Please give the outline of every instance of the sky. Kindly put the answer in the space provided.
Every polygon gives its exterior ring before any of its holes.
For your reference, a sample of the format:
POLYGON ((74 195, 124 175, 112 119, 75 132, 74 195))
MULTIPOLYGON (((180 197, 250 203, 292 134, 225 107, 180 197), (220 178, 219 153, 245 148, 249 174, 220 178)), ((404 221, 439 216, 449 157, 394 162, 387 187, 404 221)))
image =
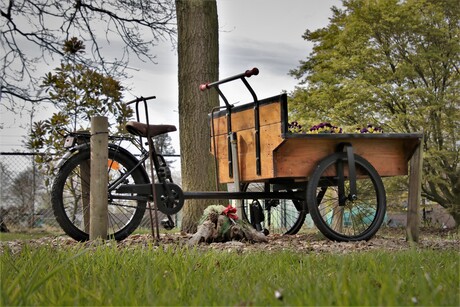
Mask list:
MULTIPOLYGON (((276 95, 284 91, 291 92, 298 84, 298 80, 288 74, 290 70, 299 67, 299 61, 306 59, 311 51, 312 45, 304 40, 302 36, 306 30, 314 30, 327 26, 332 15, 331 6, 341 6, 341 0, 217 0, 219 27, 220 78, 231 76, 255 67, 259 68, 260 74, 247 79, 260 99, 276 95)), ((156 55, 156 64, 132 60, 129 66, 133 68, 130 72, 131 78, 126 84, 132 89, 124 95, 126 101, 138 96, 148 96, 155 95, 157 98, 150 109, 150 122, 154 124, 173 124, 178 126, 178 110, 177 54, 169 40, 159 43, 151 52, 156 55)), ((27 130, 23 128, 30 120, 27 114, 8 114, 2 107, 0 122, 4 126, 0 131, 0 152, 13 151, 26 151, 22 144, 23 136, 27 134, 27 130)), ((230 103, 247 102, 252 101, 242 82, 237 81, 222 88, 230 103)), ((48 107, 38 107, 35 120, 48 118, 51 113, 48 107)), ((170 133, 175 153, 180 153, 178 132, 170 133)), ((48 68, 52 70, 55 66, 48 68)))

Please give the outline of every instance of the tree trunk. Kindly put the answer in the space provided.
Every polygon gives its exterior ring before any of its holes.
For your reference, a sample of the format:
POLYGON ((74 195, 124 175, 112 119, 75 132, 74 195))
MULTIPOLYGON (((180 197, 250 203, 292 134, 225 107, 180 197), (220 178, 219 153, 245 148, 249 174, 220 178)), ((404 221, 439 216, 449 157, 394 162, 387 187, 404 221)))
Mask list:
MULTIPOLYGON (((198 89, 201 83, 217 80, 219 63, 218 54, 218 29, 217 6, 215 0, 176 0, 176 8, 178 28, 179 98, 179 117, 182 179, 182 187, 184 191, 204 191, 215 190, 215 172, 213 158, 210 153, 210 133, 207 115, 211 109, 219 104, 217 93, 213 90, 202 92, 198 89)), ((182 231, 192 233, 196 231, 199 219, 203 213, 204 208, 211 204, 215 204, 215 201, 193 200, 187 200, 183 208, 182 231)))
POLYGON ((460 229, 460 214, 456 212, 452 212, 451 214, 454 220, 456 225, 454 226, 458 229, 460 229))

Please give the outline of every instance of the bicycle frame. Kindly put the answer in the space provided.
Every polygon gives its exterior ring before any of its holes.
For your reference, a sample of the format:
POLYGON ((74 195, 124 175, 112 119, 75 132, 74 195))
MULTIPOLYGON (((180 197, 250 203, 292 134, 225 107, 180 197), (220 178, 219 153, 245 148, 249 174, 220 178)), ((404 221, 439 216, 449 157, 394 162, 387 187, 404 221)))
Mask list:
MULTIPOLYGON (((157 153, 154 144, 153 137, 176 129, 170 125, 150 125, 147 101, 156 98, 154 95, 149 97, 140 97, 126 103, 128 105, 135 104, 136 122, 127 123, 127 130, 131 133, 130 137, 109 136, 109 169, 110 177, 108 191, 109 204, 113 206, 147 209, 156 216, 150 220, 158 220, 157 210, 167 215, 167 220, 162 220, 163 227, 175 227, 170 216, 177 213, 181 210, 186 199, 247 200, 274 200, 266 202, 265 208, 275 207, 280 203, 276 200, 288 199, 293 201, 297 212, 306 211, 306 205, 305 200, 306 182, 297 183, 292 180, 286 179, 282 181, 264 182, 261 191, 253 191, 248 187, 249 183, 242 183, 247 185, 248 191, 242 192, 238 188, 236 192, 214 191, 184 191, 173 182, 168 165, 162 154, 157 153), (122 142, 126 141, 134 145, 141 154, 135 156, 128 149, 129 145, 122 142), (124 167, 118 168, 118 152, 122 161, 130 161, 124 167), (145 120, 141 122, 140 115, 145 112, 145 120), (145 138, 147 138, 148 148, 144 148, 145 138), (132 181, 133 175, 137 178, 144 179, 132 181), (111 160, 117 164, 112 168, 111 160), (125 201, 135 201, 131 205, 125 201), (150 164, 145 162, 149 158, 150 164), (147 208, 144 203, 149 203, 147 208), (144 109, 140 111, 142 104, 144 109), (146 169, 150 167, 150 172, 146 169)), ((67 160, 72 160, 73 155, 89 151, 91 136, 87 133, 73 133, 67 138, 65 143, 68 151, 59 163, 58 167, 64 167, 67 160)), ((256 100, 255 93, 244 78, 257 73, 253 70, 247 73, 230 78, 225 82, 240 78, 256 100)), ((72 233, 73 229, 65 219, 65 213, 61 213, 64 218, 63 227, 70 227, 72 233)), ((231 108, 222 93, 220 93, 224 97, 229 113, 231 108)), ((212 83, 209 87, 215 87, 218 83, 212 83)), ((62 203, 57 202, 57 206, 62 207, 62 203)), ((82 235, 78 233, 76 237, 80 239, 82 235)))

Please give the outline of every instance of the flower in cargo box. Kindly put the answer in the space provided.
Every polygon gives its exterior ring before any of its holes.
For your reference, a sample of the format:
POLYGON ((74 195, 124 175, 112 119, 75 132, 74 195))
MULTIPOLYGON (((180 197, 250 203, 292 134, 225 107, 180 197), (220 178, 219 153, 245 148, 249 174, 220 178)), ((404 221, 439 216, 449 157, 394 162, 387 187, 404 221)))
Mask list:
POLYGON ((315 134, 319 134, 338 133, 343 133, 342 128, 335 126, 327 122, 323 122, 310 128, 310 129, 308 133, 315 134))
MULTIPOLYGON (((344 132, 342 128, 335 126, 328 122, 323 122, 317 125, 312 126, 307 132, 304 128, 296 120, 288 124, 288 132, 296 134, 334 134, 347 133, 349 132, 344 132)), ((361 128, 359 127, 355 129, 354 133, 383 133, 383 129, 380 127, 375 127, 368 123, 367 127, 361 128)))
POLYGON ((288 123, 288 131, 291 133, 306 133, 303 130, 302 125, 301 125, 296 121, 292 121, 294 122, 288 123))
POLYGON ((359 133, 383 133, 383 129, 380 127, 374 127, 373 125, 369 124, 368 125, 368 126, 364 128, 359 128, 361 127, 356 128, 356 132, 359 133))
POLYGON ((305 131, 301 125, 296 121, 294 121, 288 124, 288 131, 291 133, 301 133, 305 134, 306 133, 310 134, 329 133, 342 133, 342 128, 335 126, 334 126, 327 122, 323 122, 317 125, 312 126, 308 131, 305 131))

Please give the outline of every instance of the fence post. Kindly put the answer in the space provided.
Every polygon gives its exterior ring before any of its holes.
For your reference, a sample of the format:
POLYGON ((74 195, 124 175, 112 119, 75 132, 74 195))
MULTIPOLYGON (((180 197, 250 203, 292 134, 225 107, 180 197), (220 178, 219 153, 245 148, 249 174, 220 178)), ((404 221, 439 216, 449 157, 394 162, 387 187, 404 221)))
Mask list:
POLYGON ((98 238, 107 239, 108 212, 108 200, 107 196, 108 186, 108 175, 107 171, 108 159, 108 121, 107 117, 99 116, 91 117, 91 141, 90 194, 90 226, 89 239, 94 240, 98 238))
POLYGON ((423 144, 423 137, 419 144, 416 148, 410 160, 409 183, 408 205, 407 218, 406 238, 411 241, 418 242, 419 240, 419 215, 418 211, 421 199, 421 181, 423 161, 423 152, 422 148, 423 144))

